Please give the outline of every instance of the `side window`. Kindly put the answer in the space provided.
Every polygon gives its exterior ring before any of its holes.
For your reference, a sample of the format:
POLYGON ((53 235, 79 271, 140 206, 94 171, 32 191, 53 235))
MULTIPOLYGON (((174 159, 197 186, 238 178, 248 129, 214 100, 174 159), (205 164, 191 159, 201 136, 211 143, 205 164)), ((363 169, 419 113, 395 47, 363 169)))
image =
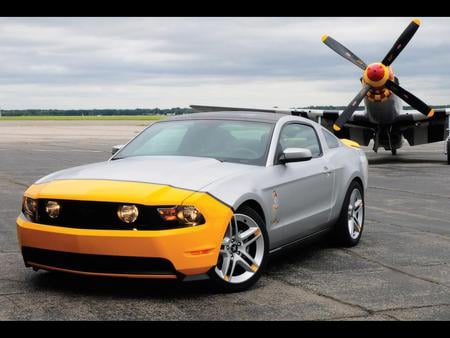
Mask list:
POLYGON ((322 132, 325 138, 327 144, 330 149, 339 147, 340 145, 338 138, 327 130, 323 128, 322 127, 322 132))
POLYGON ((310 150, 312 154, 313 158, 321 155, 321 149, 319 141, 316 133, 313 127, 306 125, 294 123, 284 126, 280 134, 279 142, 278 146, 280 154, 284 150, 288 148, 305 148, 310 150))

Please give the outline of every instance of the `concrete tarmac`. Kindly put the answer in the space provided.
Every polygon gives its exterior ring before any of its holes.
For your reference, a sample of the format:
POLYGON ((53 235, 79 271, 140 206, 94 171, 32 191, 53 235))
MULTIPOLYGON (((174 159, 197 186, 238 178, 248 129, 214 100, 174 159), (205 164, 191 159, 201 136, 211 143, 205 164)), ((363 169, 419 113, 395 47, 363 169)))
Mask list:
POLYGON ((112 145, 124 143, 145 127, 149 122, 139 121, 0 121, 0 320, 353 320, 450 320, 450 167, 446 163, 443 142, 415 147, 404 146, 395 157, 382 149, 377 155, 367 148, 369 163, 369 187, 366 199, 366 222, 362 240, 358 246, 350 249, 335 248, 323 241, 292 249, 271 258, 266 272, 251 290, 235 294, 216 294, 211 291, 207 282, 182 283, 174 281, 136 280, 81 276, 25 269, 17 242, 15 220, 19 213, 22 195, 26 188, 40 177, 57 170, 83 164, 109 159, 112 145))

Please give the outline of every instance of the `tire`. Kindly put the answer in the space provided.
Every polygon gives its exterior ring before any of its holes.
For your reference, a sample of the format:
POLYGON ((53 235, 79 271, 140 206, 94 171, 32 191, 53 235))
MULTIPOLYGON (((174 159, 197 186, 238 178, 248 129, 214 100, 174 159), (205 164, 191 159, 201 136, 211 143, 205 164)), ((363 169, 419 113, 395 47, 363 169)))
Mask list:
POLYGON ((397 155, 397 149, 391 149, 392 156, 393 155, 397 155))
POLYGON ((365 208, 363 189, 360 183, 356 181, 352 181, 346 194, 339 218, 335 225, 333 236, 333 240, 338 246, 351 247, 357 245, 359 242, 364 228, 365 208), (355 211, 354 205, 359 203, 358 211, 355 211), (358 221, 359 229, 355 225, 356 220, 358 221), (356 201, 361 201, 357 203, 356 201), (351 203, 352 207, 350 208, 351 203))
POLYGON ((447 162, 450 166, 450 137, 447 141, 447 162))
POLYGON ((242 206, 236 211, 225 232, 217 264, 208 273, 215 289, 220 292, 237 292, 246 290, 255 284, 259 279, 266 266, 269 248, 268 236, 264 220, 260 217, 258 213, 248 206, 242 206), (251 233, 247 238, 236 240, 234 224, 237 224, 239 236, 247 231, 251 233), (229 264, 224 266, 226 263, 225 258, 229 264), (230 227, 232 231, 230 234, 230 227))

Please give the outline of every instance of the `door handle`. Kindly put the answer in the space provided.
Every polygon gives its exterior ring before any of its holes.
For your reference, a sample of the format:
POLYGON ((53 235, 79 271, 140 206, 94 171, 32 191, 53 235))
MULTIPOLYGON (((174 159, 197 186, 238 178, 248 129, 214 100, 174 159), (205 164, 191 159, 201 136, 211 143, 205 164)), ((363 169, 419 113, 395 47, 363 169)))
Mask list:
POLYGON ((326 166, 324 166, 323 169, 323 173, 329 175, 330 175, 330 171, 328 167, 326 166))

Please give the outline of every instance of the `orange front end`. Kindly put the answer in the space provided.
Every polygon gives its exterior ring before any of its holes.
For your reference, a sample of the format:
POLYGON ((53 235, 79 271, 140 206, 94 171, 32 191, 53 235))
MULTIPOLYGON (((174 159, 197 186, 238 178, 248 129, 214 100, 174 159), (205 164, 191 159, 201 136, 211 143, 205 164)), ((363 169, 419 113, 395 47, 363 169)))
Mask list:
POLYGON ((204 224, 170 229, 149 230, 91 229, 82 228, 82 224, 76 227, 52 225, 31 221, 23 212, 17 219, 17 228, 19 240, 26 265, 49 270, 58 270, 76 273, 141 278, 175 278, 181 275, 187 276, 206 273, 210 268, 216 265, 222 240, 232 213, 232 209, 205 193, 152 184, 131 182, 82 180, 66 180, 34 185, 25 192, 25 196, 38 200, 45 199, 131 203, 148 206, 157 205, 192 205, 199 209, 205 220, 204 224))

